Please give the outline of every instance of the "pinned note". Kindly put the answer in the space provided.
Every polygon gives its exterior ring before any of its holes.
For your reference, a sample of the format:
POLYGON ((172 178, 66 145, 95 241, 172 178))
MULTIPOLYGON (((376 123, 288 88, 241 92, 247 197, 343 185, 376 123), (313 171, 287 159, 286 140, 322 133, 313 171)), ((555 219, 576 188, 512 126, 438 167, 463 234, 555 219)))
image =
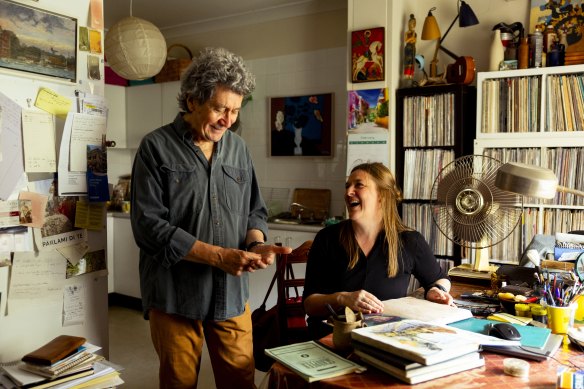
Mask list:
POLYGON ((41 88, 38 93, 35 102, 35 106, 38 108, 57 116, 66 117, 72 106, 72 100, 66 97, 60 95, 56 92, 47 88, 41 88))

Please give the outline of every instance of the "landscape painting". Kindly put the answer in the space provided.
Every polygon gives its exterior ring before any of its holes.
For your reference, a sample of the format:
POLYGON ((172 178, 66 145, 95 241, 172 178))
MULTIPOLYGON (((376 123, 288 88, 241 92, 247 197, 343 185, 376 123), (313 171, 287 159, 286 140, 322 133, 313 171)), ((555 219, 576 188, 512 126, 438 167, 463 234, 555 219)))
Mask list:
POLYGON ((29 72, 64 79, 72 82, 76 82, 76 63, 77 19, 60 15, 6 0, 0 0, 0 68, 29 72))

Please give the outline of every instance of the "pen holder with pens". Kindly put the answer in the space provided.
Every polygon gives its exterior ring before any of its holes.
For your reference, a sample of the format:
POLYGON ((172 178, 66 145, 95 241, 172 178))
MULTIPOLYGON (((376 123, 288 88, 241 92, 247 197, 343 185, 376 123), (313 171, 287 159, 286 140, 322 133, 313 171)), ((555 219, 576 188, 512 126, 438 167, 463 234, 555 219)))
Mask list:
POLYGON ((573 303, 567 306, 555 306, 544 304, 543 306, 547 309, 548 326, 554 334, 567 334, 569 329, 574 326, 574 320, 577 307, 577 303, 573 303))

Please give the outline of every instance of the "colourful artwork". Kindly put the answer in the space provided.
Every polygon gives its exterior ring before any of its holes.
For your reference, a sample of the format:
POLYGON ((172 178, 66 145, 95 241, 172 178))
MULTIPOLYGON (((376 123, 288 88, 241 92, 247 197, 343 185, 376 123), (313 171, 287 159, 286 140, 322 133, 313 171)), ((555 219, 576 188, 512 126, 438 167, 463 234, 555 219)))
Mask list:
POLYGON ((379 89, 355 90, 348 91, 348 121, 347 119, 349 133, 362 133, 385 132, 389 127, 389 96, 387 88, 377 88, 379 89))
POLYGON ((584 40, 582 39, 584 31, 584 19, 583 0, 531 0, 530 23, 530 34, 535 30, 535 26, 541 24, 548 25, 550 24, 554 26, 557 32, 561 30, 565 31, 568 44, 566 51, 567 54, 573 52, 584 52, 584 40))
POLYGON ((270 98, 270 156, 311 156, 332 157, 332 137, 333 93, 301 96, 270 98))
POLYGON ((383 26, 370 29, 357 31, 353 31, 351 35, 352 73, 352 82, 384 81, 384 38, 385 34, 383 26))

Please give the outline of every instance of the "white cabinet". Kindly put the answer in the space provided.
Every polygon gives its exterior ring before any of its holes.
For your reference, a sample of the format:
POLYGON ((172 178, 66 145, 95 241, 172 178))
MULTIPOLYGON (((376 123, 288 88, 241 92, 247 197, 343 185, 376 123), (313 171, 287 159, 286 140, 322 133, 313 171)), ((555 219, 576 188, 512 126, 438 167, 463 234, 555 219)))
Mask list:
POLYGON ((111 279, 112 287, 108 288, 109 293, 114 293, 137 298, 141 298, 139 276, 139 249, 135 243, 131 227, 129 215, 108 215, 108 219, 109 237, 108 248, 111 247, 111 256, 108 254, 108 267, 113 270, 111 279))
MULTIPOLYGON (((584 190, 584 176, 575 168, 584 166, 584 97, 580 92, 580 85, 584 85, 584 65, 479 73, 477 79, 477 120, 474 153, 489 156, 505 162, 514 161, 551 168, 559 179, 559 184, 573 189, 584 190)), ((495 262, 518 264, 521 255, 535 234, 553 235, 557 232, 565 232, 584 229, 584 198, 559 192, 553 200, 543 200, 524 197, 523 220, 508 238, 491 248, 490 258, 495 262)))
POLYGON ((162 125, 162 103, 161 84, 148 84, 126 88, 126 121, 127 147, 132 148, 137 148, 141 140, 144 135, 162 125))
POLYGON ((180 90, 180 81, 173 82, 125 87, 106 84, 105 95, 109 109, 108 126, 108 140, 115 140, 117 148, 137 148, 143 136, 153 130, 172 121, 179 111, 177 97, 180 90))
POLYGON ((162 99, 162 123, 165 124, 172 122, 176 116, 179 111, 178 100, 177 100, 180 90, 180 84, 179 80, 174 82, 168 82, 160 84, 162 87, 161 93, 162 99))
POLYGON ((107 140, 116 141, 116 148, 123 148, 127 147, 126 134, 126 87, 106 84, 105 87, 105 96, 108 109, 107 128, 107 140))

